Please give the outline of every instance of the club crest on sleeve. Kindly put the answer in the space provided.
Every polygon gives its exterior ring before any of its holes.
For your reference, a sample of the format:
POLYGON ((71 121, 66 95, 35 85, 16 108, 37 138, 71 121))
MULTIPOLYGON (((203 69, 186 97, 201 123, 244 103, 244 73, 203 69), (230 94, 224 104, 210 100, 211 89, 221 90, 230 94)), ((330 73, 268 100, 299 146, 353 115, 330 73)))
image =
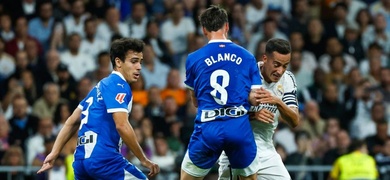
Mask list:
POLYGON ((125 93, 118 93, 115 98, 116 101, 121 104, 124 102, 124 99, 126 95, 125 93))

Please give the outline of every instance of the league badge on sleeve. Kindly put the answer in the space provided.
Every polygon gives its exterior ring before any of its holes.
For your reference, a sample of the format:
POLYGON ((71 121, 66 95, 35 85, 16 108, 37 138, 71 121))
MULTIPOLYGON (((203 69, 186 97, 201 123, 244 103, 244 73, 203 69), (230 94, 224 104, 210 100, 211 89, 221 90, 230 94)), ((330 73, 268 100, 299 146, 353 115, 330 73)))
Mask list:
POLYGON ((125 93, 118 93, 115 98, 116 101, 121 104, 124 102, 124 99, 126 95, 125 93))

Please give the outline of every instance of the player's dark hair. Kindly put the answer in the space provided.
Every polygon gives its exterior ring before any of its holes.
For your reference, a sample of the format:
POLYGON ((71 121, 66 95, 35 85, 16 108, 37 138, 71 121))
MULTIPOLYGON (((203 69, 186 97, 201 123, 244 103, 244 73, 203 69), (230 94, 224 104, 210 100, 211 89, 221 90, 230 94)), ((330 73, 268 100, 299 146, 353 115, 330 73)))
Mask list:
POLYGON ((358 150, 364 146, 365 144, 366 146, 366 142, 365 141, 356 139, 357 140, 354 140, 352 141, 350 147, 349 145, 348 151, 351 152, 358 150))
POLYGON ((265 49, 266 54, 271 55, 272 55, 272 53, 276 51, 276 52, 284 55, 292 53, 291 52, 291 47, 290 43, 286 40, 275 38, 271 38, 273 39, 268 40, 266 46, 266 51, 265 49))
POLYGON ((131 38, 122 38, 120 39, 114 40, 111 45, 110 52, 110 56, 111 62, 114 69, 116 67, 115 60, 115 58, 119 58, 123 63, 125 60, 126 53, 130 50, 138 53, 143 51, 144 46, 144 42, 140 40, 131 38))
POLYGON ((200 14, 199 19, 201 26, 205 28, 206 30, 211 32, 213 31, 217 31, 223 27, 225 23, 228 23, 228 18, 227 11, 224 9, 220 7, 215 5, 212 5, 202 13, 200 14))

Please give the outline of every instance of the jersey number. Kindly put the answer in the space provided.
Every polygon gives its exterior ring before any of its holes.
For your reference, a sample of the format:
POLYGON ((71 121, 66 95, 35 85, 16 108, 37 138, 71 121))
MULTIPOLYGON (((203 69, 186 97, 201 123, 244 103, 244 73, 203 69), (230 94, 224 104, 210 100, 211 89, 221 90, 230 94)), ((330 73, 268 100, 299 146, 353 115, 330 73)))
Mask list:
POLYGON ((226 105, 228 97, 228 93, 225 88, 229 85, 229 83, 230 77, 228 72, 224 70, 217 70, 213 72, 210 77, 210 86, 214 88, 210 93, 213 97, 216 102, 221 105, 226 105), (221 77, 222 81, 221 84, 218 83, 218 77, 221 77), (220 94, 220 98, 217 97, 217 92, 220 94))

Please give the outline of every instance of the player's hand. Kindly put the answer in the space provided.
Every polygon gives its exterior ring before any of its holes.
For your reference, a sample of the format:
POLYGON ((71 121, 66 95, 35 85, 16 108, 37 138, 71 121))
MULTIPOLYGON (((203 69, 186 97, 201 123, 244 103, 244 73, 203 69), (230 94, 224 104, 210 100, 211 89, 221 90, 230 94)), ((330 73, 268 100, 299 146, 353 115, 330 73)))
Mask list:
POLYGON ((274 121, 274 114, 270 111, 266 109, 261 109, 260 111, 256 112, 255 113, 255 119, 262 122, 267 123, 273 123, 274 121))
POLYGON ((37 174, 39 174, 43 172, 52 168, 57 157, 57 156, 51 153, 45 158, 45 159, 41 168, 41 169, 38 170, 37 174))
POLYGON ((143 166, 149 169, 151 171, 148 174, 149 177, 152 177, 156 175, 160 172, 160 169, 158 165, 147 159, 145 161, 141 162, 142 166, 143 166))
POLYGON ((272 104, 277 105, 279 103, 280 99, 277 97, 271 94, 271 92, 267 90, 262 87, 261 87, 258 93, 258 101, 261 103, 268 104, 272 104))

